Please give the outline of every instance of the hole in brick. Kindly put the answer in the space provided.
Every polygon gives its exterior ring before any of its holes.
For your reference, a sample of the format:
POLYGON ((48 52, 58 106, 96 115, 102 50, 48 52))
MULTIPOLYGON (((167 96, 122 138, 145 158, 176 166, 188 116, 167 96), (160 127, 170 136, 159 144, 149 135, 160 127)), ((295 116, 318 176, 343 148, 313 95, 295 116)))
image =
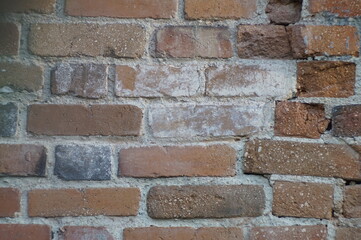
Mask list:
POLYGON ((347 180, 345 184, 347 186, 357 185, 361 185, 361 181, 349 180, 347 180))
POLYGON ((326 129, 326 131, 331 131, 332 129, 332 122, 331 119, 326 129))
POLYGON ((268 16, 271 22, 272 23, 276 24, 287 25, 295 23, 299 21, 301 17, 302 5, 303 0, 270 0, 268 4, 266 9, 266 13, 268 16))

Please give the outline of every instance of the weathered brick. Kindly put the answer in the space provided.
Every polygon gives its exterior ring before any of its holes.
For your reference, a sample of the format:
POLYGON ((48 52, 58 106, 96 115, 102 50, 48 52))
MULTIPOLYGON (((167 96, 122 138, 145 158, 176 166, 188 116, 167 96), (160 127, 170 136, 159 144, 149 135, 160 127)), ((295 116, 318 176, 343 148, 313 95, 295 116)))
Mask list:
POLYGON ((106 65, 94 64, 74 64, 62 63, 57 66, 52 73, 52 87, 51 89, 53 94, 64 95, 72 95, 87 98, 102 98, 106 96, 107 92, 107 76, 108 68, 106 65))
POLYGON ((352 26, 311 26, 295 25, 288 28, 294 58, 304 58, 318 56, 337 56, 346 55, 359 56, 359 39, 356 28, 352 26))
POLYGON ((274 227, 276 226, 268 227, 254 227, 251 229, 250 240, 278 240, 282 239, 293 240, 312 239, 313 240, 327 240, 327 227, 323 225, 315 225, 313 226, 288 226, 274 227))
POLYGON ((250 185, 220 185, 218 186, 159 186, 151 188, 148 194, 147 203, 148 215, 152 218, 160 219, 181 218, 218 218, 241 217, 255 217, 263 214, 265 199, 264 191, 262 186, 250 185))
POLYGON ((297 65, 297 96, 302 97, 333 97, 338 98, 349 97, 354 95, 355 82, 356 74, 356 64, 349 62, 345 62, 337 61, 333 62, 329 61, 313 61, 311 62, 299 62, 297 65))
POLYGON ((142 64, 134 67, 124 65, 116 67, 116 84, 115 91, 117 96, 126 97, 155 97, 170 96, 174 97, 189 96, 194 96, 202 94, 204 90, 203 84, 198 67, 194 65, 184 66, 156 65, 146 65, 142 64))
POLYGON ((52 217, 75 216, 93 216, 97 215, 118 216, 136 216, 138 211, 140 198, 140 191, 136 188, 97 188, 93 189, 41 189, 28 191, 28 213, 30 217, 52 217))
POLYGON ((20 36, 19 30, 16 24, 14 23, 0 23, 0 30, 1 34, 0 39, 0 55, 4 55, 9 56, 18 55, 19 45, 19 34, 20 36))
POLYGON ((66 226, 60 229, 59 240, 114 240, 114 239, 111 235, 106 229, 105 227, 99 227, 79 226, 66 226))
POLYGON ((208 67, 205 71, 206 79, 206 94, 209 96, 225 96, 229 97, 236 96, 240 96, 244 97, 253 96, 287 98, 291 97, 295 87, 295 80, 289 76, 294 72, 293 66, 288 66, 276 64, 271 64, 252 65, 244 65, 240 64, 234 65, 224 65, 208 67))
POLYGON ((74 145, 58 145, 55 149, 55 163, 54 174, 60 178, 66 180, 110 180, 111 176, 111 148, 108 146, 75 145, 74 145))
POLYGON ((291 47, 288 34, 284 26, 276 25, 240 25, 238 28, 238 37, 237 42, 238 50, 238 54, 240 58, 255 58, 284 59, 291 58, 292 54, 291 47))
POLYGON ((270 0, 267 6, 266 11, 267 14, 271 22, 271 23, 282 24, 289 25, 287 24, 292 24, 298 22, 301 18, 302 4, 303 0, 270 0))
POLYGON ((51 230, 49 226, 45 225, 37 225, 29 224, 25 225, 19 224, 0 224, 0 240, 50 240, 52 239, 51 234, 51 230))
POLYGON ((43 56, 56 56, 60 57, 73 56, 100 56, 120 58, 120 57, 131 58, 139 57, 143 55, 145 48, 145 31, 140 25, 128 24, 107 24, 103 25, 95 24, 34 24, 30 27, 29 40, 29 49, 33 54, 43 56))
POLYGON ((361 180, 361 164, 359 152, 355 151, 356 149, 351 146, 339 144, 326 144, 304 143, 282 141, 260 140, 256 140, 247 143, 245 152, 244 169, 245 173, 262 174, 275 174, 298 175, 303 175, 327 177, 335 177, 347 179, 361 180))
POLYGON ((33 176, 42 177, 46 175, 45 171, 47 158, 46 151, 45 147, 39 145, 21 144, 0 144, 0 175, 13 176, 33 176))
POLYGON ((12 62, 14 63, 0 63, 0 88, 5 87, 9 87, 13 89, 13 90, 17 90, 36 91, 41 89, 43 85, 43 68, 35 65, 27 65, 20 63, 12 62))
POLYGON ((103 1, 83 0, 66 0, 65 10, 66 14, 73 16, 105 17, 128 18, 154 18, 156 19, 161 18, 163 19, 172 18, 176 15, 177 9, 177 0, 107 0, 106 5, 103 1))
POLYGON ((17 128, 18 112, 18 106, 13 103, 1 104, 0 102, 0 136, 3 137, 11 137, 15 135, 16 133, 17 128))
POLYGON ((330 121, 325 118, 325 110, 323 104, 310 104, 295 102, 289 102, 285 101, 276 103, 275 118, 274 134, 277 136, 291 136, 295 137, 316 138, 314 139, 320 138, 321 134, 325 132, 328 126, 330 121))
POLYGON ((164 138, 175 137, 188 138, 196 136, 200 136, 204 137, 211 136, 228 136, 249 135, 253 133, 259 132, 261 128, 265 125, 264 120, 263 111, 264 103, 251 103, 240 106, 223 105, 205 105, 185 106, 181 105, 175 106, 163 106, 165 105, 154 106, 150 108, 149 117, 149 122, 152 132, 155 137, 164 138))
POLYGON ((198 57, 207 58, 229 58, 233 55, 232 51, 231 34, 227 27, 205 27, 167 26, 157 31, 156 36, 156 45, 155 50, 156 56, 161 57, 188 58, 198 57))
POLYGON ((274 215, 279 216, 286 216, 310 218, 320 218, 331 219, 332 215, 333 201, 333 186, 329 184, 311 183, 278 182, 276 182, 273 187, 273 202, 272 211, 274 215))
POLYGON ((346 186, 344 192, 343 212, 343 215, 348 218, 361 218, 361 185, 357 185, 353 186, 346 186))
POLYGON ((0 3, 0 12, 5 13, 13 12, 18 13, 26 13, 30 12, 43 13, 53 13, 55 9, 55 4, 56 0, 1 0, 0 3))
POLYGON ((0 188, 0 217, 15 217, 15 213, 20 212, 20 193, 18 189, 10 188, 0 188))
POLYGON ((323 13, 325 12, 335 14, 340 17, 356 17, 361 16, 361 3, 360 1, 350 0, 309 0, 309 11, 314 14, 319 13, 323 13))
POLYGON ((334 108, 332 112, 332 133, 334 136, 349 137, 361 136, 361 105, 346 105, 344 106, 339 106, 334 108))
POLYGON ((164 177, 187 176, 231 176, 235 175, 236 151, 232 148, 225 145, 213 145, 205 147, 197 146, 168 146, 162 147, 158 146, 148 147, 142 147, 123 149, 120 150, 119 159, 119 174, 123 176, 138 177, 164 177))
POLYGON ((91 135, 136 136, 140 135, 140 128, 142 120, 142 111, 138 107, 130 105, 93 105, 89 106, 81 105, 52 105, 39 104, 35 105, 31 105, 28 110, 28 122, 27 127, 28 131, 35 134, 48 135, 65 135, 74 136, 78 135, 85 136, 91 135))
POLYGON ((344 227, 340 227, 336 229, 336 236, 335 240, 359 240, 361 235, 361 228, 344 227))
POLYGON ((257 8, 257 2, 253 0, 185 0, 185 19, 229 19, 250 18, 256 14, 257 8))

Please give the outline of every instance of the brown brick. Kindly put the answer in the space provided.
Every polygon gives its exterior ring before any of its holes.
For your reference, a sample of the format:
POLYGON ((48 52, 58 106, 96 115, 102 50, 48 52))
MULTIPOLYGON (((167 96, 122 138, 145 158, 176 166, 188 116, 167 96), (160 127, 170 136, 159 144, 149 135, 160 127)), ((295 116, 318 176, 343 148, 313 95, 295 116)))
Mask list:
POLYGON ((38 145, 22 144, 0 144, 0 174, 8 176, 36 176, 41 177, 45 176, 46 161, 47 161, 46 149, 42 146, 38 145))
POLYGON ((14 23, 0 23, 0 30, 1 34, 0 39, 0 55, 4 55, 9 56, 18 55, 19 45, 19 30, 16 24, 14 23))
POLYGON ((30 217, 52 217, 75 216, 93 216, 97 215, 118 216, 133 216, 137 215, 139 206, 140 196, 139 189, 133 188, 99 188, 97 189, 45 189, 31 190, 28 194, 28 213, 30 217))
POLYGON ((312 240, 327 240, 327 227, 323 225, 315 225, 313 226, 289 226, 273 227, 275 226, 269 227, 255 227, 251 229, 250 240, 281 240, 285 239, 290 240, 303 240, 307 239, 312 240))
POLYGON ((341 227, 336 229, 336 236, 335 240, 359 240, 361 235, 361 228, 343 227, 341 227))
POLYGON ((347 105, 343 106, 339 106, 334 108, 332 114, 332 134, 335 136, 348 137, 352 137, 361 136, 361 105, 347 105))
POLYGON ((132 58, 139 57, 143 55, 145 48, 145 31, 140 25, 126 24, 107 24, 103 25, 95 24, 34 24, 30 27, 29 40, 29 49, 33 54, 43 56, 56 56, 60 57, 79 56, 99 56, 121 58, 119 57, 132 58))
POLYGON ((257 2, 253 0, 185 0, 185 15, 186 19, 230 19, 249 18, 253 17, 256 13, 257 9, 257 2))
POLYGON ((11 63, 0 63, 0 88, 6 86, 12 88, 13 90, 17 90, 36 91, 41 89, 43 85, 43 68, 35 65, 27 65, 20 63, 13 62, 11 63))
POLYGON ((283 141, 261 140, 256 140, 247 143, 245 152, 244 169, 245 173, 264 174, 276 174, 299 175, 303 175, 327 177, 337 177, 339 178, 361 180, 361 163, 359 153, 353 148, 347 145, 337 144, 327 144, 303 143, 283 141))
POLYGON ((294 58, 304 58, 318 56, 337 56, 346 55, 359 56, 359 37, 357 33, 357 29, 352 26, 308 26, 298 25, 289 27, 288 30, 290 33, 290 39, 294 58))
POLYGON ((309 0, 309 11, 314 14, 318 13, 322 13, 325 12, 335 14, 340 17, 356 17, 361 16, 361 3, 360 1, 350 0, 309 0))
POLYGON ((284 26, 276 25, 240 25, 238 28, 238 54, 240 58, 267 58, 272 59, 276 58, 283 59, 291 58, 292 54, 291 48, 288 35, 284 26))
POLYGON ((356 74, 356 64, 349 62, 345 62, 337 61, 333 62, 329 61, 313 61, 311 62, 299 62, 297 65, 297 96, 302 97, 333 97, 338 98, 349 97, 354 95, 355 82, 356 74))
POLYGON ((361 185, 357 185, 353 186, 346 186, 344 192, 343 212, 343 215, 348 218, 361 218, 361 185))
POLYGON ((262 186, 250 185, 219 185, 217 186, 159 186, 151 188, 148 194, 147 201, 148 215, 152 218, 160 219, 181 218, 185 219, 192 218, 219 218, 242 217, 251 217, 262 216, 265 203, 265 196, 262 186))
POLYGON ((52 239, 51 234, 51 230, 49 226, 45 225, 36 225, 30 224, 26 225, 16 224, 0 224, 0 240, 50 240, 52 239))
POLYGON ((10 188, 0 188, 0 217, 15 217, 15 213, 20 212, 20 193, 18 189, 10 188))
POLYGON ((176 15, 177 9, 177 0, 107 0, 106 5, 103 1, 83 0, 67 0, 65 10, 68 15, 75 16, 103 17, 130 18, 172 18, 176 15))
POLYGON ((111 235, 106 229, 105 227, 99 227, 79 226, 66 226, 60 229, 60 231, 59 240, 87 240, 85 239, 94 240, 114 240, 114 239, 111 235))
POLYGON ((119 159, 119 174, 123 176, 138 177, 164 177, 187 176, 235 176, 236 151, 232 148, 225 145, 212 145, 207 147, 197 146, 168 146, 162 147, 158 146, 123 149, 120 150, 119 159))
POLYGON ((1 0, 0 3, 0 12, 3 13, 15 12, 16 13, 26 13, 30 12, 43 13, 48 13, 46 14, 54 13, 56 0, 1 0))
POLYGON ((333 186, 328 184, 312 183, 277 182, 273 185, 273 214, 277 216, 289 216, 293 217, 316 218, 322 218, 331 219, 332 215, 333 201, 333 186))
POLYGON ((190 27, 168 26, 157 31, 156 36, 156 56, 161 57, 188 58, 198 57, 207 58, 228 58, 232 57, 232 44, 230 40, 231 36, 230 31, 225 27, 190 27))
POLYGON ((271 23, 282 24, 292 24, 298 22, 301 18, 302 4, 303 0, 270 0, 268 6, 267 4, 266 12, 271 22, 271 23))
POLYGON ((28 110, 28 123, 27 128, 29 132, 42 135, 65 135, 74 136, 78 135, 85 136, 91 135, 136 136, 140 135, 140 130, 142 119, 142 111, 138 107, 130 105, 93 105, 89 106, 79 105, 52 105, 38 104, 36 105, 31 105, 28 110))
POLYGON ((328 126, 330 121, 325 118, 325 110, 323 104, 308 104, 296 102, 289 102, 286 101, 282 102, 276 102, 275 119, 274 135, 278 136, 291 136, 295 137, 316 138, 314 139, 320 138, 321 134, 325 132, 328 126))

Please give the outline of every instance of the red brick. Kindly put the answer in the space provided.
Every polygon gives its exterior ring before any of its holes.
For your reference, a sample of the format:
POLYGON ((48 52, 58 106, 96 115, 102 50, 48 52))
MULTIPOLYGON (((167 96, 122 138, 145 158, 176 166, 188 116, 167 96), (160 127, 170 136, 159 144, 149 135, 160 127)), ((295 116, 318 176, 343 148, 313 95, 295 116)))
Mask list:
POLYGON ((361 228, 344 227, 340 227, 336 229, 336 236, 335 240, 359 240, 361 235, 361 228))
POLYGON ((255 227, 251 229, 250 240, 280 240, 284 239, 291 240, 303 240, 307 239, 318 240, 327 240, 327 227, 323 225, 315 225, 313 226, 289 226, 273 227, 275 226, 269 227, 255 227))
POLYGON ((35 105, 31 105, 28 110, 28 121, 27 128, 29 132, 42 135, 65 135, 74 136, 79 135, 84 136, 95 135, 132 136, 138 136, 140 133, 140 128, 142 120, 142 112, 138 107, 130 105, 92 105, 88 106, 82 105, 52 105, 39 104, 35 105))
POLYGON ((0 30, 1 34, 0 39, 0 55, 4 55, 9 56, 18 55, 19 45, 19 38, 20 32, 19 34, 19 29, 15 23, 0 23, 0 30))
POLYGON ((66 226, 60 229, 60 233, 59 240, 114 240, 114 239, 111 235, 106 229, 105 227, 98 227, 78 226, 66 226))
POLYGON ((93 216, 97 215, 118 216, 135 216, 138 212, 140 197, 140 193, 139 189, 133 188, 96 188, 94 189, 45 189, 31 190, 28 194, 28 213, 30 217, 53 217, 76 216, 93 216))
POLYGON ((176 15, 177 9, 177 0, 107 0, 106 5, 103 1, 83 0, 67 0, 65 10, 66 14, 73 16, 105 17, 128 18, 172 18, 176 15))
POLYGON ((5 13, 13 12, 18 13, 26 13, 30 12, 43 13, 48 13, 46 14, 54 13, 56 0, 1 0, 0 3, 0 12, 5 13))
POLYGON ((230 31, 225 27, 202 27, 168 26, 157 31, 156 36, 156 45, 155 50, 158 57, 188 58, 198 57, 207 58, 228 58, 232 57, 232 44, 230 40, 231 36, 230 31))
POLYGON ((249 18, 253 17, 256 13, 257 9, 257 2, 253 0, 185 0, 185 15, 186 19, 230 19, 249 18))
POLYGON ((0 224, 0 240, 50 240, 52 239, 51 234, 51 230, 49 226, 45 225, 33 225, 31 224, 27 225, 15 224, 0 224))
POLYGON ((270 0, 268 6, 267 4, 266 12, 271 22, 272 23, 281 24, 285 24, 285 25, 294 23, 298 22, 301 18, 302 4, 303 0, 270 0))
POLYGON ((225 145, 212 145, 207 147, 197 146, 168 146, 162 147, 158 146, 123 149, 120 150, 119 159, 119 173, 121 176, 140 177, 164 177, 187 176, 235 176, 236 151, 232 148, 225 145))
POLYGON ((10 188, 0 188, 0 217, 15 217, 15 213, 20 212, 20 193, 18 189, 10 188))
POLYGON ((328 184, 312 183, 277 182, 273 185, 273 214, 277 216, 285 216, 309 218, 320 218, 331 219, 332 215, 333 201, 333 186, 328 184))
POLYGON ((309 0, 309 11, 314 14, 319 13, 323 13, 325 12, 335 14, 340 17, 356 17, 361 16, 361 2, 356 0, 309 0))
POLYGON ((332 114, 332 134, 335 136, 348 137, 352 137, 361 136, 361 105, 347 105, 343 106, 339 106, 334 108, 332 114))
POLYGON ((357 185, 353 186, 346 186, 344 192, 343 212, 343 215, 348 218, 361 218, 361 185, 357 185))

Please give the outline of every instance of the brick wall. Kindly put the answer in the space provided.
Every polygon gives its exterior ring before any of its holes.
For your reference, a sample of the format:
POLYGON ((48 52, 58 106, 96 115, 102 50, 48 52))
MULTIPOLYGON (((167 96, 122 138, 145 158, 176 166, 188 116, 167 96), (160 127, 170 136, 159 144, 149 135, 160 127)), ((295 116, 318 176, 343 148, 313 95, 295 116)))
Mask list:
POLYGON ((237 240, 289 240, 303 239, 326 240, 361 240, 361 61, 359 57, 361 24, 361 3, 357 0, 113 0, 102 1, 82 0, 1 0, 0 8, 0 240, 144 240, 237 240))

